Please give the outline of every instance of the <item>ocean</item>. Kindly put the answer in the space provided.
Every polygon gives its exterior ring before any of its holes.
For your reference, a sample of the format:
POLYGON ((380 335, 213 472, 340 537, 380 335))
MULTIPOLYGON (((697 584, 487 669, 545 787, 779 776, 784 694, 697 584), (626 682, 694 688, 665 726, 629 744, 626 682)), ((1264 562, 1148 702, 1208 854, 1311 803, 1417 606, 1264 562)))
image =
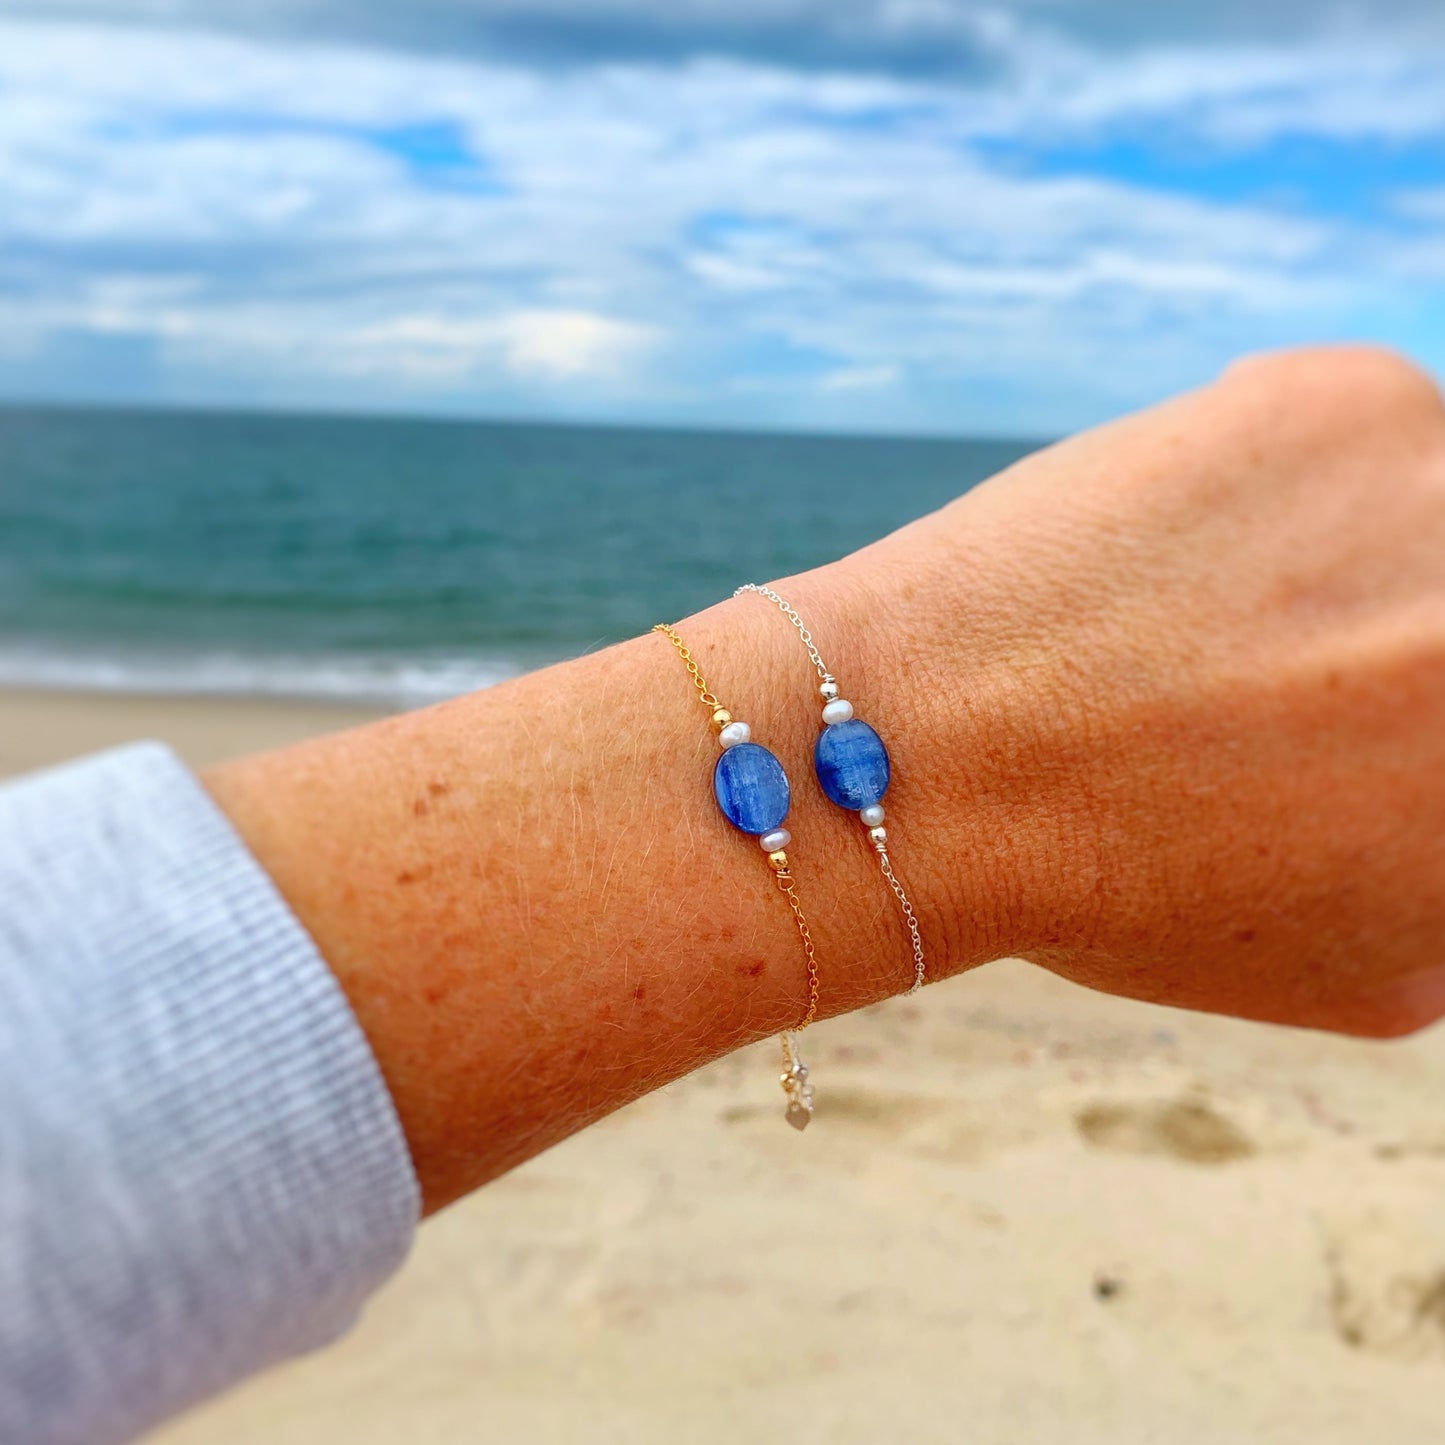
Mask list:
POLYGON ((344 699, 405 706, 440 699, 626 637, 714 602, 743 580, 774 578, 831 560, 942 504, 1031 449, 1027 442, 843 437, 471 422, 32 408, 0 408, 0 684, 344 699))

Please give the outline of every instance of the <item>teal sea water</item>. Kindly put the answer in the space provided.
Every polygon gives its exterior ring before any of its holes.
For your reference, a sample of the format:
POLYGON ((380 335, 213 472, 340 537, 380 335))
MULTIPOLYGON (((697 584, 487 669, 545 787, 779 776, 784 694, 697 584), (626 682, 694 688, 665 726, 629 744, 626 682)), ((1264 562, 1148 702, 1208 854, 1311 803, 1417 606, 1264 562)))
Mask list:
POLYGON ((0 682, 101 688, 332 697, 408 705, 447 696, 628 636, 716 601, 743 580, 775 578, 835 558, 952 498, 1030 449, 1025 443, 801 436, 434 421, 0 408, 0 682))

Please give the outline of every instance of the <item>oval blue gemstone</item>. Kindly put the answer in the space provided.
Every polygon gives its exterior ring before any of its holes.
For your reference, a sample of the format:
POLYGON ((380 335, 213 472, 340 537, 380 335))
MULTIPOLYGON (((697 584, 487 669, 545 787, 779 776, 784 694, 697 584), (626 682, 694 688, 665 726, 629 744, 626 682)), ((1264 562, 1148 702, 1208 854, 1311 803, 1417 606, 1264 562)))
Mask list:
POLYGON ((890 783, 890 762, 886 747, 876 731, 868 723, 855 719, 825 727, 818 739, 815 751, 815 768, 821 787, 834 803, 851 810, 858 810, 881 801, 890 783))
POLYGON ((717 761, 714 777, 714 789, 720 808, 729 821, 743 832, 760 836, 781 826, 790 809, 790 786, 781 763, 767 748, 755 743, 741 743, 725 749, 717 761))

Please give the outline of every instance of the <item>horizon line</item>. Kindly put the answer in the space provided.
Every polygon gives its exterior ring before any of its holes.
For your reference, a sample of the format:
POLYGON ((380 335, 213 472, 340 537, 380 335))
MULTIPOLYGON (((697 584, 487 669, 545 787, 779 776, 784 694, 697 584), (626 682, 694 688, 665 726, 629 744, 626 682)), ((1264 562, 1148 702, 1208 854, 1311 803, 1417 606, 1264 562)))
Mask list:
POLYGON ((416 410, 366 410, 321 406, 292 406, 239 402, 196 403, 179 401, 69 399, 0 393, 0 413, 22 411, 190 416, 197 417, 262 417, 292 420, 375 422, 452 426, 526 427, 725 436, 928 443, 968 442, 1037 448, 1052 444, 1059 436, 1020 433, 836 428, 716 422, 656 421, 568 416, 535 416, 416 410))

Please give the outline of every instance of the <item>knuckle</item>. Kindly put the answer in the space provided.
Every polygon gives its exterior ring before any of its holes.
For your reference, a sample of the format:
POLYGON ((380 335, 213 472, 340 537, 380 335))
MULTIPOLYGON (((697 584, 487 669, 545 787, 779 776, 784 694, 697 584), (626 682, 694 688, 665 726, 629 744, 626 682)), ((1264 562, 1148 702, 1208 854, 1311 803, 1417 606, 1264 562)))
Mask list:
POLYGON ((1358 393, 1364 401, 1395 415, 1405 412, 1437 418, 1445 417, 1445 402, 1435 381, 1422 367, 1400 353, 1381 347, 1350 347, 1334 363, 1338 371, 1336 382, 1358 393))
POLYGON ((1295 402, 1317 405, 1323 414, 1354 424, 1361 418, 1398 422, 1403 417, 1418 417, 1445 426, 1445 399, 1431 374, 1403 354, 1385 346, 1369 344, 1346 344, 1303 348, 1247 356, 1231 363, 1220 379, 1224 386, 1267 390, 1274 399, 1286 393, 1295 402))

